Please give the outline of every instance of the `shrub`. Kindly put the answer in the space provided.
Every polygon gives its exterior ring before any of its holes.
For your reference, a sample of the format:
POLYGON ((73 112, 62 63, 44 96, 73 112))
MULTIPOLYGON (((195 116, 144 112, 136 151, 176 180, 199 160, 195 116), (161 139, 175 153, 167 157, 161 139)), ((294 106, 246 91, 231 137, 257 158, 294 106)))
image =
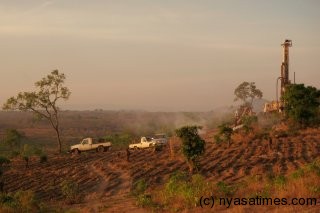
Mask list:
POLYGON ((287 87, 285 92, 282 98, 285 103, 285 107, 284 110, 287 117, 291 119, 295 122, 302 126, 307 126, 318 122, 319 120, 320 93, 320 91, 316 88, 311 86, 307 86, 307 87, 303 84, 292 84, 287 87))
POLYGON ((5 164, 9 164, 10 162, 10 160, 5 157, 1 156, 0 157, 0 167, 1 167, 5 164))
POLYGON ((198 174, 193 175, 190 181, 185 173, 181 172, 177 172, 172 175, 169 180, 165 185, 164 192, 165 199, 165 203, 170 204, 180 204, 184 207, 192 207, 197 206, 199 201, 200 197, 206 194, 211 193, 211 189, 209 184, 205 182, 204 178, 198 174))
POLYGON ((258 117, 254 115, 250 116, 244 116, 241 120, 243 124, 243 129, 246 135, 247 133, 248 135, 248 133, 253 131, 253 127, 257 125, 258 119, 258 117))
POLYGON ((228 142, 228 146, 230 146, 231 142, 231 137, 233 133, 233 129, 228 125, 230 124, 224 123, 218 126, 219 131, 217 135, 214 136, 214 138, 216 142, 216 143, 227 142, 228 142))
POLYGON ((137 200, 136 204, 140 207, 151 207, 153 206, 153 202, 151 198, 151 195, 143 194, 141 194, 137 196, 137 200))
POLYGON ((62 194, 68 204, 80 203, 79 185, 75 182, 68 180, 66 180, 62 182, 61 185, 60 184, 62 194))
POLYGON ((304 175, 305 174, 303 169, 301 168, 298 169, 294 172, 291 174, 291 176, 293 179, 297 179, 303 177, 304 175))
POLYGON ((185 126, 181 128, 176 130, 176 132, 177 136, 181 138, 182 142, 182 152, 186 159, 188 164, 190 173, 194 173, 193 172, 195 168, 198 172, 198 167, 196 163, 197 159, 204 153, 205 149, 205 141, 200 137, 197 130, 202 128, 198 126, 185 126))
POLYGON ((285 176, 281 175, 277 176, 276 175, 273 179, 273 184, 278 188, 283 188, 286 184, 287 180, 285 176))
POLYGON ((145 180, 143 179, 141 179, 137 181, 133 184, 132 193, 134 196, 138 196, 144 193, 146 190, 148 186, 145 180))
POLYGON ((34 192, 28 190, 26 191, 18 191, 15 193, 8 193, 10 194, 2 193, 0 196, 0 212, 12 212, 16 213, 19 212, 24 213, 39 212, 40 208, 36 199, 35 198, 34 192))
POLYGON ((22 210, 25 212, 34 212, 39 209, 39 205, 38 207, 35 197, 34 192, 33 192, 29 190, 27 191, 20 191, 16 192, 14 196, 16 200, 17 200, 20 205, 21 210, 22 210))
POLYGON ((311 163, 307 165, 307 171, 314 172, 319 176, 320 176, 320 160, 316 160, 311 163))
POLYGON ((48 158, 47 160, 47 155, 45 154, 41 154, 40 157, 40 163, 44 163, 47 162, 48 158))
POLYGON ((16 151, 12 151, 10 154, 10 157, 13 158, 14 158, 20 155, 20 152, 16 151))
POLYGON ((216 185, 218 189, 218 191, 224 195, 225 196, 229 196, 233 195, 234 191, 235 193, 235 188, 226 184, 225 182, 221 181, 219 181, 216 185))

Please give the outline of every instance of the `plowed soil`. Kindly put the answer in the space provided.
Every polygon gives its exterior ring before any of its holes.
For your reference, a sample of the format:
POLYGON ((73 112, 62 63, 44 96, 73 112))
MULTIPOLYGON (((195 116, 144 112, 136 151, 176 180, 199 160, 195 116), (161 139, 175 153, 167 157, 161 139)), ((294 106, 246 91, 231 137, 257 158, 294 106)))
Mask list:
MULTIPOLYGON (((142 178, 146 180, 151 187, 164 183, 169 177, 171 173, 177 170, 188 171, 188 168, 184 160, 178 152, 179 143, 175 143, 175 155, 171 154, 169 147, 157 152, 150 150, 141 150, 131 151, 130 162, 126 162, 126 151, 110 151, 103 153, 82 153, 78 155, 49 155, 47 163, 40 163, 38 158, 31 158, 29 168, 25 168, 25 162, 21 159, 13 160, 10 165, 4 173, 5 191, 10 192, 29 189, 35 192, 38 199, 54 204, 63 204, 63 198, 60 188, 60 184, 67 179, 78 183, 83 202, 72 205, 84 212, 148 212, 136 206, 135 201, 130 194, 132 183, 142 178)), ((200 173, 209 180, 216 181, 222 180, 230 183, 239 181, 249 175, 263 175, 269 173, 286 174, 312 161, 320 155, 320 129, 309 129, 302 132, 297 136, 278 138, 274 139, 271 145, 265 140, 259 139, 241 138, 235 139, 229 148, 227 144, 215 144, 212 140, 212 133, 208 133, 204 137, 206 141, 206 151, 200 160, 201 169, 200 173)))

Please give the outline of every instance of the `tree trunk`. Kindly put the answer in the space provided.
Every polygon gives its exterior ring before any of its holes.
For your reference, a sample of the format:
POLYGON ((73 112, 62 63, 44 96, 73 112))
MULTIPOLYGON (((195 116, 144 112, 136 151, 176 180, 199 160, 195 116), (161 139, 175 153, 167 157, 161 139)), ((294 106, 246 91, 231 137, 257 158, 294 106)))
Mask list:
POLYGON ((187 161, 189 168, 189 173, 192 174, 193 174, 195 165, 194 166, 194 162, 191 160, 187 160, 187 161))
POLYGON ((56 132, 57 138, 58 148, 58 152, 61 153, 62 149, 62 144, 60 136, 60 132, 58 127, 54 128, 56 132))

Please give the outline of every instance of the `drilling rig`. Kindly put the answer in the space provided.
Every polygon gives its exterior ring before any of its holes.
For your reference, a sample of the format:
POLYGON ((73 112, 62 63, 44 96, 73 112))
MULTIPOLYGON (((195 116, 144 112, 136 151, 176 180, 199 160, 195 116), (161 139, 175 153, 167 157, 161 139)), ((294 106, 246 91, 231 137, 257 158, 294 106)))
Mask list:
POLYGON ((266 103, 264 107, 264 111, 265 113, 270 112, 282 112, 284 107, 284 103, 282 101, 282 97, 285 91, 287 85, 291 84, 290 80, 289 79, 289 47, 292 47, 292 41, 288 39, 286 39, 284 43, 280 45, 283 47, 283 60, 281 66, 281 76, 277 78, 276 87, 276 101, 273 101, 269 103, 266 103), (280 81, 280 99, 279 101, 278 95, 279 91, 278 86, 279 79, 280 81))

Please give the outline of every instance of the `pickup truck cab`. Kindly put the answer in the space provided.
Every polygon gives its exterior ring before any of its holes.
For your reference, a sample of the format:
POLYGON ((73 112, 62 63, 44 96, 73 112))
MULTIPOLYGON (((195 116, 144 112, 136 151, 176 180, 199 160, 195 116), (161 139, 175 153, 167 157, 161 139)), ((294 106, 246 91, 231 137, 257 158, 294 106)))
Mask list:
POLYGON ((166 145, 168 143, 168 139, 166 135, 167 134, 155 134, 152 138, 153 141, 157 143, 157 145, 166 145))
POLYGON ((70 152, 73 153, 78 153, 86 151, 94 150, 97 152, 102 152, 106 151, 110 149, 112 145, 111 142, 106 142, 95 140, 92 138, 84 138, 79 144, 73 145, 70 148, 70 152))
POLYGON ((129 149, 141 149, 148 148, 156 146, 156 142, 152 140, 154 139, 147 137, 141 137, 140 142, 140 143, 131 144, 129 145, 129 149))

